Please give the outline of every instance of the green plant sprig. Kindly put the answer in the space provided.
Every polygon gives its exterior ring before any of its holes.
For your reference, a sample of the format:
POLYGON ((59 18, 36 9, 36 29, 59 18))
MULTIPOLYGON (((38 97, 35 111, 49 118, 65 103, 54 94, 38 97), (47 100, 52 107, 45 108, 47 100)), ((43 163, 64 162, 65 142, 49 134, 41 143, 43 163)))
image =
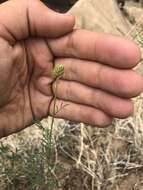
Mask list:
POLYGON ((54 95, 53 102, 53 107, 52 118, 50 132, 50 139, 52 145, 52 136, 54 121, 55 117, 58 112, 58 108, 56 111, 56 107, 57 93, 57 84, 59 79, 63 76, 64 72, 64 65, 60 64, 56 64, 53 70, 53 74, 52 72, 54 78, 53 87, 53 97, 54 95))

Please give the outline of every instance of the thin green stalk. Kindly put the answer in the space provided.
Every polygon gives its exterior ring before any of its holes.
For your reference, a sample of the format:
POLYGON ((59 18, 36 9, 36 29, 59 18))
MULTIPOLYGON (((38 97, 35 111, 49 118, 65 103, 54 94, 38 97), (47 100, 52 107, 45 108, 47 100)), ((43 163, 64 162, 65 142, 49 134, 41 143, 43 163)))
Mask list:
POLYGON ((53 109, 52 118, 50 132, 50 143, 52 149, 52 136, 54 123, 56 112, 55 114, 56 106, 57 92, 57 84, 58 78, 56 78, 55 83, 55 89, 53 103, 53 109))
MULTIPOLYGON (((55 83, 55 88, 53 88, 53 97, 54 95, 53 102, 53 109, 52 118, 50 132, 50 138, 49 136, 50 140, 50 144, 51 148, 50 149, 52 149, 52 137, 54 122, 55 117, 57 112, 56 113, 56 108, 57 92, 57 84, 59 79, 63 76, 64 72, 64 66, 62 64, 59 64, 55 65, 55 66, 53 70, 53 74, 54 80, 53 86, 55 83)), ((51 150, 50 151, 51 154, 51 150)))

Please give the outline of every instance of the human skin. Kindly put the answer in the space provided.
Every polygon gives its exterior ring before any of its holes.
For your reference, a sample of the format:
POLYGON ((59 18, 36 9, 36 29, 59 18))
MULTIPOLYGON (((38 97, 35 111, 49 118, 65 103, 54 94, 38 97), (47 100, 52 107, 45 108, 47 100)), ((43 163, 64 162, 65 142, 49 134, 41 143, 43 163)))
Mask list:
POLYGON ((107 126, 111 123, 113 118, 125 118, 133 114, 133 105, 131 98, 140 94, 143 89, 143 78, 131 70, 140 61, 140 52, 138 48, 134 43, 119 37, 101 33, 92 32, 84 30, 73 30, 74 22, 74 17, 70 15, 57 13, 47 8, 43 3, 38 0, 11 0, 0 5, 0 138, 15 132, 19 131, 33 123, 33 117, 40 119, 52 114, 53 106, 53 94, 51 88, 52 76, 52 72, 54 64, 63 64, 65 69, 63 77, 58 81, 57 98, 57 105, 67 105, 55 116, 77 122, 83 122, 94 126, 103 127, 107 126))

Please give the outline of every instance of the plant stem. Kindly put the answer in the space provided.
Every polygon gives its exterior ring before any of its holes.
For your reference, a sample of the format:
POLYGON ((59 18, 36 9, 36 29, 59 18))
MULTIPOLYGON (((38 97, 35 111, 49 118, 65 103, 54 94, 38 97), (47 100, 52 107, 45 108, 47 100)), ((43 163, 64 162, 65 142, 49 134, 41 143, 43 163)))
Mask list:
POLYGON ((55 115, 56 104, 57 92, 57 82, 59 78, 57 77, 55 80, 55 90, 53 90, 54 95, 53 104, 54 104, 53 107, 52 119, 51 123, 50 134, 50 144, 52 149, 52 136, 54 123, 55 115))

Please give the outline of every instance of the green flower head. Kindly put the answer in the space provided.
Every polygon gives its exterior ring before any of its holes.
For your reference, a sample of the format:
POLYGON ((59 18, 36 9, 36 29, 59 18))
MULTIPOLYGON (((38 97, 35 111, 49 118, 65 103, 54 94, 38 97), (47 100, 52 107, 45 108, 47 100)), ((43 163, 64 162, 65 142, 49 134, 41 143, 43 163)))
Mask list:
POLYGON ((60 64, 56 64, 53 70, 53 76, 54 78, 61 77, 64 73, 64 65, 60 64))

